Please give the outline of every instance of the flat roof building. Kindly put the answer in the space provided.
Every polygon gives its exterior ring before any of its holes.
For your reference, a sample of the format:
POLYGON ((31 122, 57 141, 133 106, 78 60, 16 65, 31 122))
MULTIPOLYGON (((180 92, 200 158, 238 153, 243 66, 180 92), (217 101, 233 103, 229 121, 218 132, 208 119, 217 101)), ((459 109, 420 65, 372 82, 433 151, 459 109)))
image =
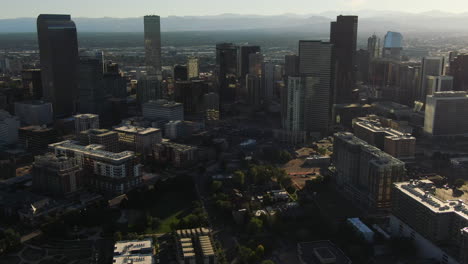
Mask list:
POLYGON ((424 132, 432 136, 443 136, 466 135, 468 134, 468 97, 466 92, 462 91, 448 91, 444 92, 437 92, 432 95, 427 95, 426 104, 424 126, 424 132))
POLYGON ((104 146, 100 145, 90 145, 86 146, 78 145, 77 142, 67 140, 49 145, 49 148, 54 151, 56 155, 64 155, 68 157, 75 157, 80 165, 84 170, 87 177, 86 182, 102 192, 114 194, 122 194, 132 189, 140 184, 142 180, 142 166, 139 162, 133 151, 124 151, 119 153, 115 153, 104 150, 104 146))
POLYGON ((153 242, 151 238, 141 240, 125 241, 117 241, 114 246, 114 251, 113 264, 154 264, 154 249, 153 242))
POLYGON ((403 180, 406 173, 405 168, 405 164, 401 161, 351 134, 346 132, 334 133, 333 155, 333 159, 336 169, 335 179, 339 190, 359 207, 366 211, 376 211, 385 213, 391 207, 391 189, 393 183, 403 180))
POLYGON ((393 186, 392 215, 390 219, 390 224, 392 236, 405 237, 409 237, 413 238, 420 251, 420 254, 426 257, 431 257, 443 263, 467 263, 468 251, 465 243, 467 237, 464 231, 468 225, 468 197, 464 195, 460 197, 453 197, 452 190, 447 190, 444 188, 437 188, 434 183, 428 180, 413 181, 396 183, 393 186))
POLYGON ((416 138, 408 134, 388 127, 384 127, 379 119, 369 120, 364 120, 362 119, 355 122, 353 126, 355 136, 382 150, 396 158, 402 159, 407 158, 414 158, 415 152, 416 138))
POLYGON ((77 136, 83 131, 91 129, 99 129, 99 116, 94 114, 80 114, 74 116, 75 120, 75 132, 77 136))
POLYGON ((146 128, 134 126, 127 125, 119 127, 113 129, 118 133, 120 145, 122 150, 129 150, 146 155, 150 154, 152 150, 153 145, 161 142, 162 138, 160 129, 154 128, 146 128))

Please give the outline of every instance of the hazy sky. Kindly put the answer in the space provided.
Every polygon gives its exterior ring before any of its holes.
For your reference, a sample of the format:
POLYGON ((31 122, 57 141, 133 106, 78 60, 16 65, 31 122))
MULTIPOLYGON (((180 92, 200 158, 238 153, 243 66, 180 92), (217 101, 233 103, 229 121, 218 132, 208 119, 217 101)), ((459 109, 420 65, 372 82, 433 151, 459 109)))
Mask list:
POLYGON ((468 12, 468 0, 447 0, 443 1, 437 0, 0 0, 0 18, 35 17, 40 13, 65 13, 70 14, 74 17, 138 17, 147 14, 157 14, 161 16, 175 15, 179 16, 188 15, 213 15, 225 13, 254 14, 266 15, 287 13, 308 14, 330 11, 346 12, 367 9, 418 12, 423 12, 431 10, 439 10, 449 12, 468 12))

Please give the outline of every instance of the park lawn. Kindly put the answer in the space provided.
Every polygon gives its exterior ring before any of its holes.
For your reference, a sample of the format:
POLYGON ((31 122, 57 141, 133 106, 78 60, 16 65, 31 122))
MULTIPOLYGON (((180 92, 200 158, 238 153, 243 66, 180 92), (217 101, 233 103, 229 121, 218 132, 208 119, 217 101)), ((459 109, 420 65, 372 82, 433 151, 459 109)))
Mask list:
POLYGON ((173 192, 166 192, 159 201, 157 201, 152 209, 152 215, 161 219, 161 223, 157 229, 156 228, 156 233, 167 233, 172 231, 171 226, 178 223, 180 219, 189 214, 190 214, 193 209, 193 202, 197 200, 191 193, 173 192))

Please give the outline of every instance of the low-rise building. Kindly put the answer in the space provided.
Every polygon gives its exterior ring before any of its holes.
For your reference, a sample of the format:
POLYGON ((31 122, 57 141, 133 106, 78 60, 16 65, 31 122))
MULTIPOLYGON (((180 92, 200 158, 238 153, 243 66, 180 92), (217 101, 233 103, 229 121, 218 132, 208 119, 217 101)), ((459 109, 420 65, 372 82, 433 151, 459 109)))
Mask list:
POLYGON ((114 251, 113 264, 154 264, 155 262, 154 256, 155 252, 152 238, 147 238, 142 240, 124 241, 117 241, 114 246, 114 251))
POLYGON ((176 256, 179 264, 216 264, 217 262, 212 239, 211 234, 211 230, 206 228, 196 228, 190 229, 177 230, 175 234, 176 246, 177 251, 176 256))
POLYGON ((119 136, 117 132, 104 129, 91 129, 89 130, 83 131, 79 134, 77 138, 81 145, 99 144, 104 146, 105 150, 113 152, 117 152, 120 150, 119 141, 119 136))
POLYGON ((345 253, 330 241, 323 240, 325 241, 304 242, 300 243, 299 242, 297 247, 298 253, 298 257, 301 264, 325 264, 329 263, 338 264, 352 264, 351 260, 345 255, 345 253))
POLYGON ((189 145, 180 144, 165 140, 160 143, 153 146, 153 156, 155 160, 161 163, 167 163, 175 167, 183 167, 192 165, 196 163, 198 159, 197 152, 197 148, 189 145))

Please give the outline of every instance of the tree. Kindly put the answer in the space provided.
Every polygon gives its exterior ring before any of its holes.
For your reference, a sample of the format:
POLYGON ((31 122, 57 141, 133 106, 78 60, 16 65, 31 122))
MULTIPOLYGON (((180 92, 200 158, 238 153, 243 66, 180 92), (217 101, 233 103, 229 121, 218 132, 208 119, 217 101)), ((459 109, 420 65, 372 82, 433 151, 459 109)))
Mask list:
POLYGON ((118 231, 114 233, 114 241, 119 241, 123 240, 123 237, 121 232, 119 231, 118 231))
POLYGON ((262 231, 263 227, 263 222, 262 220, 258 218, 252 217, 249 222, 247 226, 247 229, 249 233, 253 234, 257 234, 262 231))
POLYGON ((214 193, 215 191, 215 193, 220 191, 222 187, 223 183, 222 185, 222 182, 218 181, 213 181, 211 185, 211 188, 214 193))
POLYGON ((236 171, 235 170, 233 179, 235 183, 239 186, 244 186, 245 184, 245 174, 241 171, 236 171))
POLYGON ((323 147, 319 147, 317 150, 318 153, 323 156, 324 155, 327 153, 327 149, 323 147))
POLYGON ((256 257, 258 259, 259 259, 263 258, 265 251, 265 249, 263 245, 258 245, 255 251, 256 257))
POLYGON ((455 180, 454 185, 457 189, 459 189, 463 186, 465 185, 465 181, 464 180, 459 178, 460 179, 455 180))
POLYGON ((276 263, 270 260, 265 260, 260 263, 262 264, 274 264, 276 263))
POLYGON ((239 255, 241 262, 245 264, 248 263, 252 263, 255 257, 255 252, 251 249, 245 246, 240 246, 239 249, 239 255))

